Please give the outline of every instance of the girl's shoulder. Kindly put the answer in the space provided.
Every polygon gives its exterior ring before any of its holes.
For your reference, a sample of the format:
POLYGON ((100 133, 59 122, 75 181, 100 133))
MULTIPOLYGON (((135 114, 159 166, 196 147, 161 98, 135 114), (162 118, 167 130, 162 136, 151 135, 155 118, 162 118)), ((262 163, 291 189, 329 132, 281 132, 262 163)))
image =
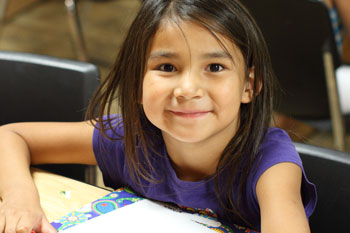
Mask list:
POLYGON ((94 133, 97 134, 103 134, 102 132, 104 131, 106 136, 110 139, 118 139, 123 136, 124 136, 124 129, 123 120, 121 114, 114 114, 112 115, 105 115, 102 120, 102 125, 100 122, 96 122, 94 133))
POLYGON ((267 131, 266 137, 265 139, 273 140, 274 139, 279 139, 284 140, 291 141, 289 135, 288 137, 288 133, 284 130, 280 128, 274 127, 269 127, 267 131))
POLYGON ((287 132, 279 128, 270 127, 272 128, 269 128, 261 145, 255 161, 253 166, 256 172, 255 180, 259 178, 262 173, 272 166, 278 164, 278 163, 289 162, 296 164, 302 168, 302 162, 298 153, 296 150, 294 145, 287 132))
POLYGON ((107 155, 111 155, 116 154, 117 151, 122 151, 124 148, 124 141, 123 139, 124 135, 124 131, 122 118, 120 114, 112 115, 102 117, 104 118, 101 121, 96 122, 93 134, 92 142, 93 146, 93 150, 96 158, 100 157, 107 157, 107 155))
POLYGON ((282 129, 275 127, 270 127, 267 131, 267 132, 261 145, 259 153, 260 153, 267 150, 279 151, 280 150, 288 150, 292 153, 296 152, 295 147, 292 141, 287 132, 282 129))

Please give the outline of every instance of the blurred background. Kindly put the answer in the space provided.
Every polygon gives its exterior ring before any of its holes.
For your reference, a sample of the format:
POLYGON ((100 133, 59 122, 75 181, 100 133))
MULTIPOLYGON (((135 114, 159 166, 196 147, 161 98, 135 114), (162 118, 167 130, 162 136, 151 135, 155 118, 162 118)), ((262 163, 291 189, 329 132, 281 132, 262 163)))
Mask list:
MULTIPOLYGON (((3 24, 1 25, 0 50, 7 50, 34 53, 47 55, 71 59, 79 59, 71 31, 70 24, 70 20, 64 0, 7 0, 7 7, 3 24)), ((105 77, 113 63, 124 36, 140 5, 140 0, 81 0, 77 2, 78 15, 80 22, 89 62, 96 64, 100 69, 102 78, 105 77)))

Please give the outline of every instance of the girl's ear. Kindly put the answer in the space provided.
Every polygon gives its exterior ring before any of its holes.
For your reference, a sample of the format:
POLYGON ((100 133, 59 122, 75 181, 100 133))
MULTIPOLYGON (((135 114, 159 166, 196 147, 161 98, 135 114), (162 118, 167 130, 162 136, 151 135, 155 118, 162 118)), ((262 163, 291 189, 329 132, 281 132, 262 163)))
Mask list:
MULTIPOLYGON (((254 94, 254 89, 255 73, 255 69, 256 68, 252 67, 249 72, 248 77, 244 85, 244 89, 242 94, 242 98, 241 102, 244 103, 249 103, 252 101, 254 94)), ((262 88, 262 82, 260 79, 258 83, 259 86, 255 95, 258 95, 260 92, 262 88)))

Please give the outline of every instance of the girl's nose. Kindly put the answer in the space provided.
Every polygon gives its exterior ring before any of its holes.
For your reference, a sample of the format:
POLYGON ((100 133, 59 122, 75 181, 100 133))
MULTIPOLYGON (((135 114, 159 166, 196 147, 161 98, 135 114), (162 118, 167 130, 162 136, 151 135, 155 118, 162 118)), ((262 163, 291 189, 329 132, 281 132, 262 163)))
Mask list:
POLYGON ((175 86, 174 92, 174 96, 177 98, 191 99, 194 98, 200 98, 204 95, 204 91, 201 85, 199 77, 194 76, 196 75, 191 74, 187 74, 180 77, 176 87, 175 86))

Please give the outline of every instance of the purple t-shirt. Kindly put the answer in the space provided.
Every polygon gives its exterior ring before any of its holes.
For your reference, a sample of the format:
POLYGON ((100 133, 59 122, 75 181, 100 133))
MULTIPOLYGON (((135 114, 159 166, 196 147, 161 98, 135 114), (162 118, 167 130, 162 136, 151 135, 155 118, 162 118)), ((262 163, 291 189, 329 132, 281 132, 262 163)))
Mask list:
MULTIPOLYGON (((158 183, 150 183, 143 180, 143 188, 133 182, 128 171, 124 149, 124 144, 122 140, 110 140, 104 137, 97 128, 93 135, 93 148, 98 165, 102 172, 105 185, 115 189, 120 187, 127 186, 139 194, 147 198, 160 201, 174 203, 180 206, 213 211, 226 225, 233 225, 225 217, 215 194, 215 183, 214 179, 207 179, 196 182, 183 181, 178 178, 170 162, 164 143, 161 143, 158 152, 165 156, 161 157, 155 155, 156 159, 152 162, 158 174, 162 174, 162 182, 158 183)), ((289 137, 283 130, 276 128, 270 128, 259 150, 258 156, 253 166, 254 170, 248 177, 246 189, 246 197, 242 199, 244 208, 239 210, 247 220, 254 225, 255 230, 260 230, 260 211, 256 194, 256 185, 259 178, 267 169, 276 164, 283 162, 291 162, 296 164, 301 167, 303 171, 302 190, 302 197, 307 217, 311 216, 316 204, 316 193, 315 186, 307 180, 303 169, 301 160, 292 143, 289 137)), ((111 138, 116 138, 111 129, 106 132, 111 138)), ((114 128, 119 134, 123 135, 122 128, 114 128)))

